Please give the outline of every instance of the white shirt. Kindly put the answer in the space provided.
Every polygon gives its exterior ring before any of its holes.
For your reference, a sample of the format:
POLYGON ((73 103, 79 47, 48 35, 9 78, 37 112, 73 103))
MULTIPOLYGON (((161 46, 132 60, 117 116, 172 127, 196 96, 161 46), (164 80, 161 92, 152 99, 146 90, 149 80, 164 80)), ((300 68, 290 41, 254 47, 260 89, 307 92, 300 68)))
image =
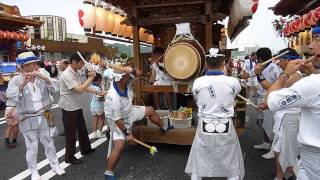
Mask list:
POLYGON ((172 85, 172 78, 165 72, 161 71, 156 63, 153 63, 152 66, 153 69, 155 70, 156 74, 154 85, 172 85))
POLYGON ((39 72, 45 76, 46 77, 50 79, 51 77, 50 78, 50 73, 46 70, 43 68, 39 68, 39 72))
MULTIPOLYGON (((31 96, 32 104, 36 110, 41 110, 39 109, 43 108, 42 98, 41 96, 41 92, 40 88, 36 86, 36 83, 37 79, 35 79, 34 83, 30 82, 27 85, 28 88, 30 92, 31 96)), ((41 117, 38 117, 38 123, 40 126, 41 122, 41 117)))
POLYGON ((130 123, 128 119, 130 115, 132 109, 133 91, 130 85, 128 87, 127 96, 125 97, 120 96, 117 91, 114 85, 112 84, 106 96, 105 105, 105 109, 104 109, 106 117, 110 119, 115 122, 121 119, 123 119, 126 125, 130 123))
MULTIPOLYGON (((269 83, 271 83, 275 82, 278 78, 282 71, 282 70, 279 66, 274 63, 270 63, 262 72, 262 74, 269 83)), ((266 95, 266 91, 260 84, 261 88, 258 88, 258 89, 257 93, 262 96, 266 95)))
POLYGON ((320 129, 319 131, 320 123, 320 75, 316 74, 313 74, 298 81, 290 87, 281 89, 270 93, 268 99, 268 105, 270 110, 273 111, 285 110, 291 108, 301 108, 301 118, 298 137, 298 141, 303 144, 313 146, 320 148, 320 129))
POLYGON ((255 73, 254 69, 255 71, 255 68, 256 62, 252 62, 252 68, 250 68, 250 64, 251 60, 249 59, 247 60, 245 60, 244 69, 245 70, 248 72, 251 78, 254 77, 256 77, 255 73))
POLYGON ((236 95, 240 92, 241 88, 239 81, 236 78, 223 75, 216 76, 210 75, 206 75, 201 77, 200 77, 195 80, 192 89, 193 95, 196 100, 197 105, 199 109, 198 112, 199 117, 207 116, 212 117, 223 117, 221 118, 230 117, 234 117, 234 99, 236 95))

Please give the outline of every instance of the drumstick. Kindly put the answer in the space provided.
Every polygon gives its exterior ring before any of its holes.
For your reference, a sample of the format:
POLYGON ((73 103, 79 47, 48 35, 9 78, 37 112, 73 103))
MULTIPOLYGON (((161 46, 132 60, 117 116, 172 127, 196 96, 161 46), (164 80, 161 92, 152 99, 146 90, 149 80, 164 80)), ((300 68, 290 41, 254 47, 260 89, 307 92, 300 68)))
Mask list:
POLYGON ((263 66, 267 64, 280 57, 290 52, 288 51, 290 50, 288 50, 284 52, 266 61, 261 64, 263 66))
POLYGON ((6 114, 4 118, 7 119, 10 117, 16 108, 16 106, 15 106, 11 108, 7 115, 6 114))
POLYGON ((319 56, 317 55, 313 55, 315 56, 312 56, 306 60, 305 59, 304 64, 312 63, 312 62, 318 58, 315 58, 319 56))
POLYGON ((157 152, 158 152, 156 147, 155 146, 151 146, 135 138, 133 138, 133 141, 149 149, 151 155, 153 155, 157 152))
POLYGON ((261 111, 264 111, 262 110, 256 105, 248 99, 239 94, 237 96, 245 101, 257 109, 261 111))
POLYGON ((79 51, 77 51, 77 53, 81 60, 84 62, 85 66, 87 66, 87 68, 92 69, 91 64, 86 61, 83 57, 79 51))

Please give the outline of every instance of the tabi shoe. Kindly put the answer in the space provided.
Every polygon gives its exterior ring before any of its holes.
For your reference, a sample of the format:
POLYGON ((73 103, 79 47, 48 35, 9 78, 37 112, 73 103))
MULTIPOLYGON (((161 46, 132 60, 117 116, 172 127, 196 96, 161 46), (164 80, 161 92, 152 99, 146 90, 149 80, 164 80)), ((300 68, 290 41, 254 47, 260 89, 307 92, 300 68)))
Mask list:
POLYGON ((32 172, 31 176, 31 180, 41 180, 41 178, 38 172, 39 171, 34 171, 36 172, 32 172))
POLYGON ((269 152, 261 156, 262 157, 265 159, 271 159, 275 158, 275 155, 273 151, 271 149, 269 152))
POLYGON ((65 161, 66 163, 73 164, 79 164, 83 163, 83 161, 74 157, 73 158, 73 159, 69 161, 65 161))
POLYGON ((105 180, 117 180, 116 176, 112 175, 114 176, 110 175, 105 175, 105 180))
POLYGON ((87 155, 91 154, 95 152, 95 149, 91 149, 86 152, 81 152, 81 155, 87 155))
POLYGON ((97 129, 96 137, 99 138, 106 138, 106 136, 102 131, 98 130, 97 129))
POLYGON ((59 166, 56 167, 52 169, 56 174, 60 175, 60 176, 65 174, 66 173, 65 170, 64 170, 59 166))
POLYGON ((261 143, 263 144, 258 145, 254 145, 255 150, 256 149, 260 149, 259 150, 261 149, 270 150, 270 144, 265 142, 261 143))

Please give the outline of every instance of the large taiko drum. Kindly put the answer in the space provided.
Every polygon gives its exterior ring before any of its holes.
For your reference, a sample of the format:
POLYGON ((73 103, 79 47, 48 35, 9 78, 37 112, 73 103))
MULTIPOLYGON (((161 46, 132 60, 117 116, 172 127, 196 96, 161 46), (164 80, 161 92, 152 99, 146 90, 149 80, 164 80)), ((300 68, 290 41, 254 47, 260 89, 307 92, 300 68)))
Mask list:
POLYGON ((180 40, 171 44, 166 51, 164 57, 164 64, 165 68, 169 75, 173 77, 174 79, 184 81, 192 80, 194 78, 199 75, 203 68, 205 63, 205 54, 204 50, 200 44, 195 40, 180 40))

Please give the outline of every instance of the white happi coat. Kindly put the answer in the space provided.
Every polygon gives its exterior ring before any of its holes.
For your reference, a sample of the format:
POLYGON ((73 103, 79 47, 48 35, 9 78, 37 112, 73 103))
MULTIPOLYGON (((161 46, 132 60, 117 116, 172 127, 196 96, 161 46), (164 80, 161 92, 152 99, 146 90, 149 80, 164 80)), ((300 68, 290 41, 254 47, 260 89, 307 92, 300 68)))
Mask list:
POLYGON ((311 75, 302 79, 298 81, 290 87, 271 92, 268 97, 268 108, 272 111, 286 110, 292 108, 301 108, 301 114, 299 127, 298 140, 300 144, 301 168, 299 171, 298 179, 305 180, 309 180, 320 179, 319 167, 320 157, 320 133, 319 129, 320 125, 320 81, 320 75, 318 74, 316 75, 311 75))
POLYGON ((196 174, 201 177, 232 177, 239 176, 242 180, 244 176, 244 164, 241 149, 237 135, 231 119, 234 114, 234 97, 240 92, 241 88, 240 84, 236 78, 230 77, 223 75, 216 76, 210 75, 206 75, 195 80, 193 86, 193 95, 196 100, 198 108, 198 125, 196 135, 194 139, 188 161, 185 172, 191 174, 196 174))

